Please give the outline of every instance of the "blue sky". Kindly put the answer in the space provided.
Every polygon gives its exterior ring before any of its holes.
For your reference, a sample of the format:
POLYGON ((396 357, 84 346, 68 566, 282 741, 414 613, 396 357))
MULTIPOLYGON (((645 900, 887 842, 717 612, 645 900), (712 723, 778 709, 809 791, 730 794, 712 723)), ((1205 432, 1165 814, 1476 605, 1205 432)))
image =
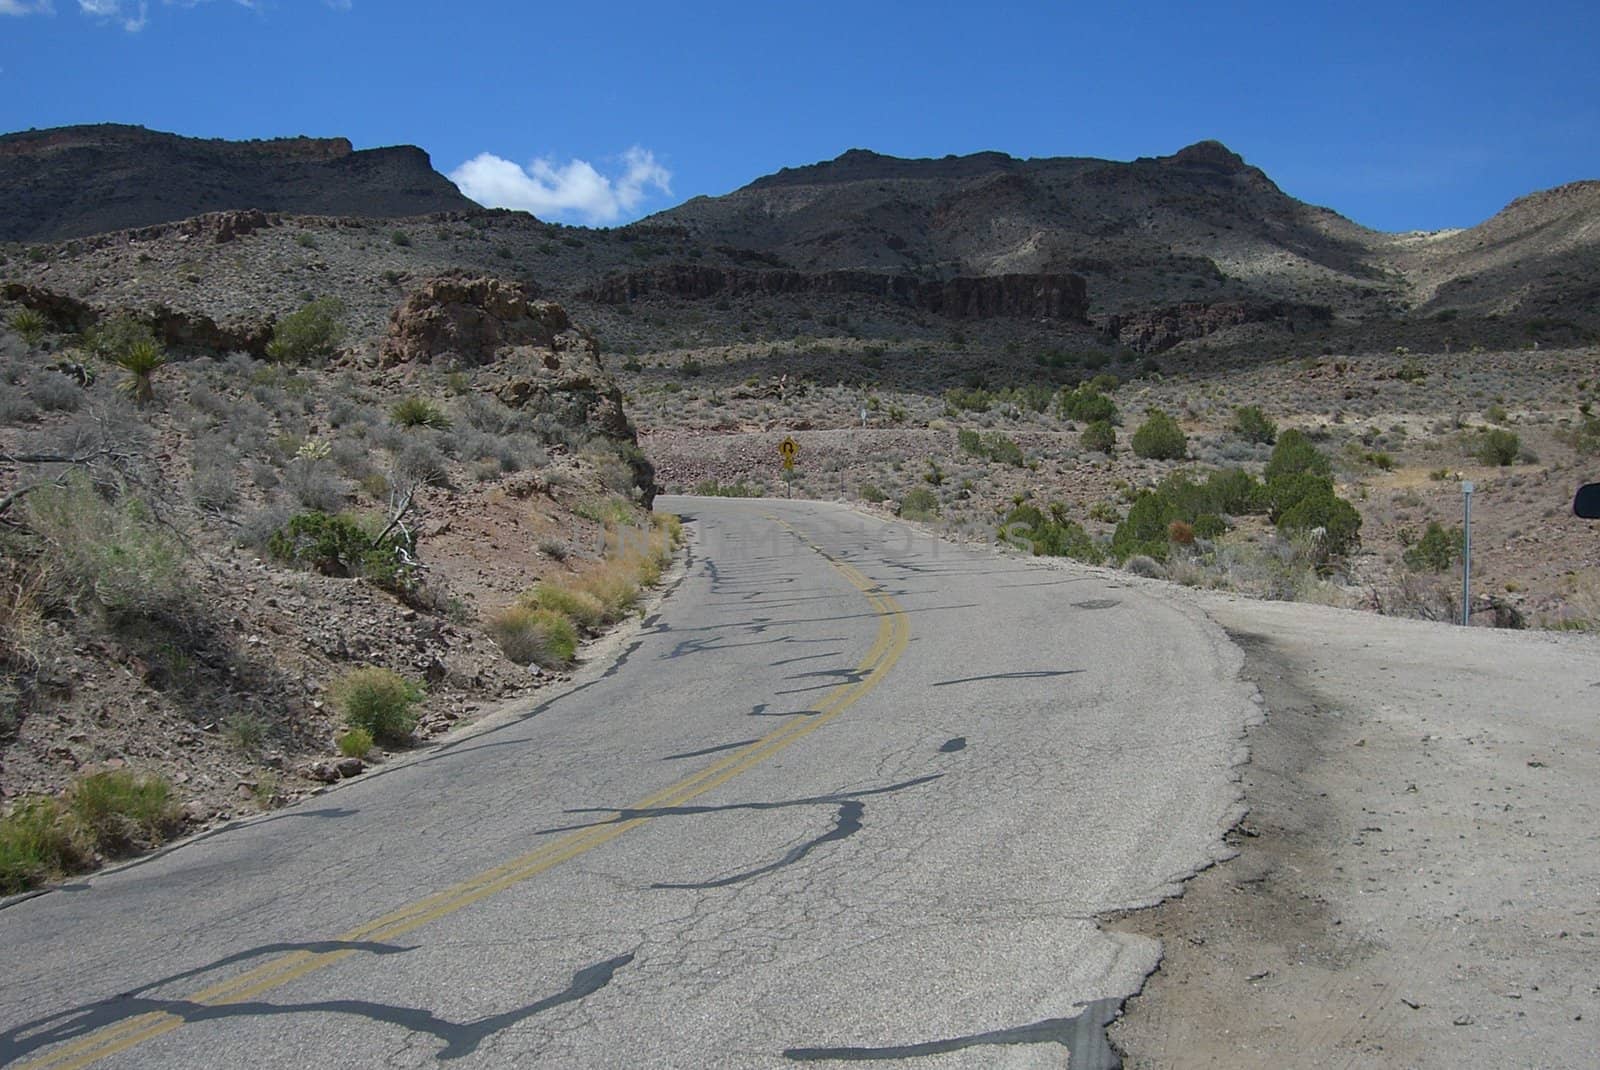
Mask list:
POLYGON ((856 146, 913 157, 996 149, 1020 156, 1082 155, 1121 159, 1166 154, 1207 136, 1224 141, 1293 195, 1387 230, 1473 225, 1526 192, 1600 174, 1600 4, 1589 2, 1264 4, 878 3, 574 3, 360 0, 0 0, 0 130, 113 120, 197 136, 346 135, 359 147, 415 142, 479 194, 570 222, 622 222, 702 193, 720 194, 783 166, 816 162, 856 146))

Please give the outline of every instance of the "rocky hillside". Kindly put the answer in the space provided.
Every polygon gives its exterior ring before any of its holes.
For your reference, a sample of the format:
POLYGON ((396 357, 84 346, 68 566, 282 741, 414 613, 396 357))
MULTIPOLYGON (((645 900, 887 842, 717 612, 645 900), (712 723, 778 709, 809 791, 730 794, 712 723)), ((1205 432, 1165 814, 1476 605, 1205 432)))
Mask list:
POLYGON ((806 271, 873 270, 931 277, 1066 272, 1086 277, 1091 314, 1149 316, 1152 310, 1282 302, 1320 307, 1348 322, 1415 317, 1510 316, 1591 330, 1600 325, 1600 182, 1581 182, 1524 197, 1478 227, 1447 233, 1390 235, 1363 228, 1330 210, 1299 202, 1222 144, 1207 140, 1168 156, 1122 162, 1085 158, 1016 159, 997 152, 939 159, 902 159, 860 150, 815 165, 781 170, 722 197, 700 197, 652 217, 645 224, 679 226, 701 246, 741 248, 806 271))
POLYGON ((1086 274, 1095 311, 1119 311, 1156 304, 1262 296, 1355 308, 1395 298, 1395 285, 1378 270, 1371 253, 1380 237, 1329 211, 1304 204, 1283 193, 1266 175, 1217 142, 1201 142, 1170 156, 1125 162, 1080 158, 1017 159, 998 153, 910 161, 855 149, 830 162, 780 171, 723 197, 694 199, 647 221, 683 225, 696 240, 766 251, 804 270, 864 269, 944 276, 1064 272, 1086 274))
POLYGON ((355 151, 348 139, 287 138, 244 142, 189 138, 132 126, 105 124, 22 132, 0 136, 0 186, 8 208, 0 217, 0 241, 50 241, 177 220, 207 212, 242 209, 381 218, 476 208, 446 179, 432 168, 428 155, 412 145, 355 151))

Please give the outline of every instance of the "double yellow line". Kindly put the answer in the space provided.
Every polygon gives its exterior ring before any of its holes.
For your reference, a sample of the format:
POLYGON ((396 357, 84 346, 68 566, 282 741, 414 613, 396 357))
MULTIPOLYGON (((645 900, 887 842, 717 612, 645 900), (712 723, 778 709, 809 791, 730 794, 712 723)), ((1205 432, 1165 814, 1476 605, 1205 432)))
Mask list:
MULTIPOLYGON (((878 611, 879 625, 875 641, 857 667, 856 680, 830 690, 814 715, 789 719, 779 728, 691 776, 627 807, 631 811, 680 806, 718 787, 829 723, 875 688, 900 657, 909 642, 909 620, 897 602, 857 568, 823 555, 878 611)), ((333 942, 379 942, 392 940, 542 873, 566 861, 601 846, 650 820, 641 816, 583 829, 334 937, 333 942)), ((76 1070, 175 1030, 186 1022, 182 1016, 160 1010, 139 1015, 96 1031, 24 1065, 24 1070, 76 1070)), ((243 1002, 356 954, 356 948, 321 951, 300 951, 278 957, 238 976, 190 994, 183 1001, 212 1007, 243 1002)))

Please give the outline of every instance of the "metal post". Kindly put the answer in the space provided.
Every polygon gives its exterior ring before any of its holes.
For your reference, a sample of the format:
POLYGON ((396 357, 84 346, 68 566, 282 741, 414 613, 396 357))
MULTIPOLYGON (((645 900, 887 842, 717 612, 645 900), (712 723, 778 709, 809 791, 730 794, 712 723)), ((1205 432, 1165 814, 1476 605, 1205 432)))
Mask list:
POLYGON ((1474 484, 1470 481, 1463 481, 1462 486, 1464 505, 1463 550, 1463 587, 1462 620, 1463 626, 1470 626, 1471 556, 1471 507, 1474 484))

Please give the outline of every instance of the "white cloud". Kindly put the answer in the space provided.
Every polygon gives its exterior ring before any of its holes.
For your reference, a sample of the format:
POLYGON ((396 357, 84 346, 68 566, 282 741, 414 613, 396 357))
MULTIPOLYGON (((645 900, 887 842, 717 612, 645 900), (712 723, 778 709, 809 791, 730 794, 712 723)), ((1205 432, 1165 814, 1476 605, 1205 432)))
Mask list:
POLYGON ((0 0, 0 15, 23 16, 34 14, 54 14, 54 8, 52 0, 0 0))
POLYGON ((611 223, 635 211, 651 190, 670 195, 671 173, 647 150, 635 145, 620 157, 621 168, 608 177, 588 162, 577 158, 563 165, 546 158, 535 159, 526 167, 486 152, 463 163, 448 175, 467 197, 488 207, 519 209, 550 219, 577 217, 588 223, 611 223))
POLYGON ((106 22, 118 22, 127 32, 137 32, 143 29, 147 21, 148 7, 146 0, 140 0, 135 4, 128 4, 120 0, 78 0, 79 8, 84 15, 106 22))
MULTIPOLYGON (((148 20, 148 0, 77 0, 80 12, 103 23, 116 23, 129 32, 138 32, 144 28, 148 20)), ((162 0, 163 6, 191 9, 213 0, 162 0)), ((253 10, 259 10, 259 0, 231 0, 235 5, 253 10)), ((26 0, 0 0, 0 5, 26 2, 26 0)), ((47 7, 52 0, 38 0, 39 5, 47 7)))

